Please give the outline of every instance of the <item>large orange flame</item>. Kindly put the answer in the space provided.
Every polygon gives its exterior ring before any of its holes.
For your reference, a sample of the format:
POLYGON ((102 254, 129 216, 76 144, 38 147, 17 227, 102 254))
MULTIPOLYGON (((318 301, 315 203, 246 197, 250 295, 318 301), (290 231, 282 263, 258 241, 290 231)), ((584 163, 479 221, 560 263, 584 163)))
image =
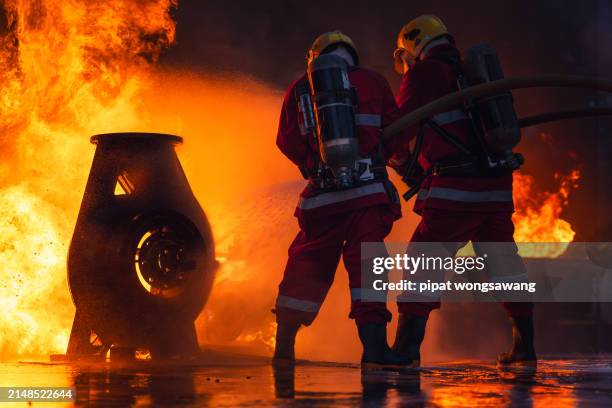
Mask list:
POLYGON ((162 49, 174 41, 175 26, 168 13, 176 0, 124 1, 120 0, 64 1, 40 0, 8 0, 3 3, 9 26, 0 39, 0 146, 2 157, 0 164, 0 330, 0 356, 36 355, 65 351, 73 310, 66 282, 66 253, 93 151, 88 142, 88 135, 111 130, 136 130, 147 123, 141 108, 141 92, 147 82, 150 62, 155 60, 162 49))
POLYGON ((543 245, 530 247, 528 253, 524 253, 525 256, 540 257, 557 257, 565 251, 568 243, 573 241, 575 233, 570 224, 561 218, 562 209, 568 204, 568 200, 571 189, 576 187, 581 174, 578 170, 574 170, 569 174, 563 177, 559 173, 555 173, 555 179, 559 180, 560 186, 558 192, 542 192, 535 189, 534 177, 516 172, 514 176, 514 199, 516 210, 513 216, 515 227, 514 237, 517 242, 527 242, 550 243, 545 249, 543 245))
MULTIPOLYGON (((298 172, 275 151, 274 136, 281 94, 245 78, 211 78, 161 70, 154 64, 162 50, 174 41, 175 27, 168 11, 177 4, 175 0, 121 0, 59 1, 6 1, 9 28, 0 38, 0 120, 0 265, 0 360, 20 356, 40 357, 65 352, 74 311, 66 280, 66 255, 94 150, 88 139, 91 134, 119 131, 154 131, 182 134, 187 142, 178 151, 192 186, 211 220, 219 252, 228 255, 218 276, 213 298, 198 324, 207 330, 199 332, 202 341, 252 343, 269 347, 272 316, 270 310, 286 250, 268 235, 271 227, 291 222, 291 208, 284 202, 265 203, 269 196, 264 192, 260 199, 246 200, 252 189, 296 178, 298 172), (252 287, 260 293, 249 303, 238 294, 252 287), (271 223, 270 207, 280 213, 271 223)), ((290 239, 293 229, 275 228, 284 241, 290 239)))

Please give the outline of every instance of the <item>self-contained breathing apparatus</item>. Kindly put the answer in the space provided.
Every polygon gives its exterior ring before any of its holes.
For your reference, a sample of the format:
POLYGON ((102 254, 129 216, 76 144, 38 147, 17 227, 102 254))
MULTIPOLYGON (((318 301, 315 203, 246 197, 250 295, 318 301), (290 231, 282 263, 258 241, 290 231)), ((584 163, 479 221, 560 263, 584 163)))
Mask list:
POLYGON ((310 136, 318 149, 318 158, 311 168, 300 167, 302 174, 316 188, 323 190, 337 190, 355 187, 364 184, 387 179, 386 166, 379 151, 368 157, 360 157, 356 118, 358 110, 358 102, 356 90, 351 86, 348 75, 349 67, 344 58, 331 54, 322 54, 312 61, 308 68, 308 82, 304 81, 296 87, 296 97, 299 111, 302 117, 302 133, 310 136))
MULTIPOLYGON (((472 140, 465 144, 438 124, 433 117, 420 123, 416 139, 413 153, 401 171, 403 180, 410 188, 403 196, 406 201, 417 193, 422 182, 429 176, 474 177, 495 177, 518 169, 525 162, 521 153, 515 153, 511 150, 519 143, 521 136, 517 117, 513 103, 513 98, 510 91, 484 99, 467 101, 462 108, 471 125, 472 140), (418 157, 423 145, 425 126, 429 128, 459 151, 457 155, 446 158, 434 164, 425 172, 418 162, 418 157)), ((488 82, 499 80, 505 78, 496 52, 490 45, 478 44, 468 49, 463 60, 445 56, 431 56, 451 66, 456 78, 458 90, 488 82)))

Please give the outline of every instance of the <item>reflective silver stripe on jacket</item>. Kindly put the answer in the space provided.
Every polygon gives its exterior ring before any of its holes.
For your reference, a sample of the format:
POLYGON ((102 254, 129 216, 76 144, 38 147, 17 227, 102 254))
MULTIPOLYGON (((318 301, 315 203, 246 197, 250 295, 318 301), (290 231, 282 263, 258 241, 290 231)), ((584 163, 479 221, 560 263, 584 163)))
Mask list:
POLYGON ((373 183, 345 190, 323 193, 313 197, 301 197, 297 207, 303 210, 308 210, 336 203, 353 199, 378 193, 386 193, 383 183, 373 183))
MULTIPOLYGON (((375 114, 355 114, 355 121, 356 125, 361 126, 371 126, 381 128, 382 122, 381 115, 375 114)), ((301 135, 306 135, 312 132, 314 129, 308 129, 302 122, 299 125, 301 135)))
POLYGON ((444 112, 437 114, 432 117, 433 121, 440 126, 442 126, 458 121, 468 119, 467 115, 463 110, 459 109, 455 109, 455 110, 444 112))
POLYGON ((307 128, 303 123, 300 123, 299 126, 300 130, 300 134, 303 136, 307 135, 307 134, 311 133, 312 129, 307 128))
POLYGON ((437 187, 433 187, 429 189, 421 189, 417 196, 417 200, 424 200, 430 198, 442 199, 455 201, 476 203, 477 202, 512 202, 513 198, 511 190, 474 191, 468 191, 449 188, 437 187))
POLYGON ((281 295, 279 295, 276 300, 276 307, 282 307, 301 311, 306 312, 316 313, 319 311, 321 304, 316 302, 309 301, 281 295))
POLYGON ((355 114, 355 121, 356 125, 361 126, 371 126, 380 128, 382 123, 381 115, 377 114, 355 114))

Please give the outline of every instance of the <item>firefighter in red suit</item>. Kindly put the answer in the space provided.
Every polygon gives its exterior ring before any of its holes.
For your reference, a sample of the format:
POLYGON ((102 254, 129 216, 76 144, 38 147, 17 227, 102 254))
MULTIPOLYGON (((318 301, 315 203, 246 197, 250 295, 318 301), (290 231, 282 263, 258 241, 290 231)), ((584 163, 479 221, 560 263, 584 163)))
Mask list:
POLYGON ((362 242, 382 242, 401 213, 397 192, 387 178, 385 164, 388 157, 381 143, 381 129, 396 118, 397 106, 387 81, 377 73, 359 66, 356 49, 351 39, 339 31, 324 33, 315 40, 309 53, 309 66, 319 55, 331 53, 341 57, 348 63, 348 79, 356 91, 358 109, 355 120, 360 155, 368 164, 364 165, 367 180, 350 188, 338 189, 323 187, 316 169, 321 162, 316 135, 306 122, 299 99, 308 93, 309 80, 306 73, 291 84, 284 98, 277 137, 277 146, 302 172, 309 182, 302 192, 295 212, 300 228, 288 251, 288 259, 274 308, 277 322, 276 347, 274 357, 274 363, 294 362, 294 338, 301 325, 308 326, 313 322, 333 281, 335 272, 341 257, 348 272, 351 295, 350 317, 356 321, 360 338, 363 344, 362 366, 402 364, 402 359, 388 347, 386 337, 386 324, 392 319, 384 298, 379 301, 362 301, 361 290, 362 285, 360 247, 362 242))
MULTIPOLYGON (((500 276, 499 280, 521 281, 526 279, 524 265, 517 252, 513 237, 514 227, 511 217, 513 212, 512 183, 512 170, 490 175, 472 174, 468 177, 462 174, 436 175, 431 171, 432 167, 460 154, 457 147, 444 138, 429 125, 423 128, 423 142, 418 161, 423 174, 414 209, 422 217, 412 237, 411 242, 458 243, 448 250, 454 255, 465 242, 472 241, 478 253, 478 244, 505 242, 506 258, 514 266, 512 275, 500 276)), ((406 114, 445 95, 458 90, 457 73, 461 56, 441 19, 431 15, 424 15, 413 20, 403 27, 398 36, 398 46, 394 54, 395 69, 404 76, 397 99, 401 114, 406 114)), ((399 321, 394 350, 409 355, 412 360, 418 364, 420 357, 419 348, 425 334, 425 326, 430 312, 440 307, 438 294, 409 300, 400 296, 398 303, 399 321)), ((504 307, 513 326, 513 346, 511 352, 499 354, 499 364, 535 364, 536 358, 533 342, 533 304, 529 302, 503 302, 504 307)), ((458 108, 435 115, 432 119, 436 125, 466 145, 473 143, 474 131, 464 109, 458 108)), ((401 174, 408 161, 410 141, 418 134, 418 125, 402 134, 396 142, 403 145, 396 150, 401 152, 390 159, 390 164, 401 174)))

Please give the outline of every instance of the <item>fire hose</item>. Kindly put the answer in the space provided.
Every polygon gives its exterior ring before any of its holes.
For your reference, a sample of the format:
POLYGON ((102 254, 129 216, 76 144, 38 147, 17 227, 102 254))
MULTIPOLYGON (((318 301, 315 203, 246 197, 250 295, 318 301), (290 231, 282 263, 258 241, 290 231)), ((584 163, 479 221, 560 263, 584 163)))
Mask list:
MULTIPOLYGON (((612 81, 596 78, 577 76, 555 75, 545 75, 543 76, 508 78, 473 86, 447 95, 405 115, 383 130, 382 139, 386 140, 400 133, 409 127, 420 123, 436 114, 459 106, 472 99, 489 97, 515 89, 520 89, 540 87, 559 87, 592 89, 612 93, 612 81)), ((608 116, 612 115, 612 107, 592 107, 586 108, 545 113, 518 119, 519 128, 523 128, 553 121, 576 118, 587 117, 608 116)), ((612 257, 609 243, 602 242, 597 245, 587 246, 587 254, 590 260, 600 266, 606 268, 612 267, 612 257)), ((415 147, 410 159, 411 164, 415 163, 422 140, 415 147)), ((414 186, 411 190, 415 190, 414 186)))
MULTIPOLYGON (((515 89, 542 87, 561 87, 584 88, 612 92, 612 81, 595 78, 576 76, 554 75, 544 75, 546 76, 508 78, 477 85, 449 94, 405 115, 383 130, 382 139, 387 140, 411 126, 425 123, 426 120, 439 113, 464 104, 469 101, 489 97, 515 89)), ((518 120, 518 126, 522 128, 552 121, 576 118, 612 115, 612 107, 593 107, 547 113, 526 117, 518 120)), ((423 126, 420 126, 415 146, 410 156, 403 179, 410 185, 415 182, 403 196, 407 200, 418 192, 420 181, 406 179, 414 167, 423 143, 423 126)), ((421 175, 421 180, 427 175, 421 175)))
MULTIPOLYGON (((593 89, 612 93, 612 81, 596 78, 579 76, 557 75, 543 75, 543 76, 508 78, 473 86, 447 95, 432 102, 405 115, 384 129, 382 136, 383 140, 391 138, 411 126, 415 125, 428 118, 461 105, 467 100, 489 97, 515 89, 522 89, 540 87, 561 87, 593 89)), ((520 127, 530 126, 555 120, 592 116, 599 116, 612 114, 612 108, 589 108, 585 109, 551 113, 519 119, 520 127)))
POLYGON ((612 107, 593 107, 591 108, 587 108, 554 112, 535 115, 519 119, 518 123, 520 128, 532 126, 544 123, 561 120, 585 117, 612 116, 612 107))

